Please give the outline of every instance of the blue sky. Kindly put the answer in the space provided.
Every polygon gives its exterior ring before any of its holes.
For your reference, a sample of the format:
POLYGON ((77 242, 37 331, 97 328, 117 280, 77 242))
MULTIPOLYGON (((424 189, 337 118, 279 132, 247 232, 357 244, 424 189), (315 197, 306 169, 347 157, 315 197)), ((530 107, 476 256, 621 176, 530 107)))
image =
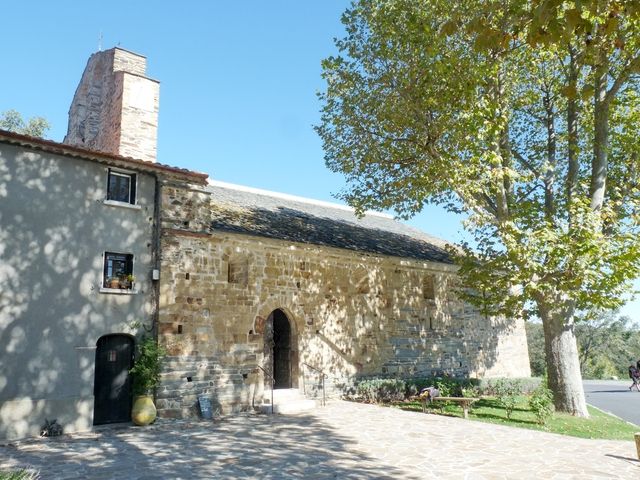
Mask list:
MULTIPOLYGON (((331 196, 344 186, 343 178, 325 168, 321 143, 312 126, 318 123, 320 104, 315 93, 323 89, 320 64, 322 59, 336 52, 332 39, 345 34, 339 17, 349 4, 347 0, 304 0, 166 1, 116 0, 108 2, 42 1, 23 1, 3 4, 3 73, 0 77, 0 112, 14 108, 26 117, 43 116, 53 125, 47 137, 60 142, 66 133, 68 108, 88 58, 101 44, 103 49, 118 46, 147 56, 147 75, 161 82, 158 155, 159 162, 208 173, 213 179, 328 201, 337 201, 331 196)), ((452 241, 462 239, 460 220, 436 207, 428 207, 408 223, 428 233, 452 241)), ((640 302, 634 302, 621 312, 640 318, 640 302)))

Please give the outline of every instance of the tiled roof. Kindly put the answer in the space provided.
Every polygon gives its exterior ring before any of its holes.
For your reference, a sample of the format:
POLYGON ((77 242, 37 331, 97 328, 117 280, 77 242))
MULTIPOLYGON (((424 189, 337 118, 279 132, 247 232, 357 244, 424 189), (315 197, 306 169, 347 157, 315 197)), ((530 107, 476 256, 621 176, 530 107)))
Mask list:
POLYGON ((0 130, 0 143, 4 143, 22 146, 55 154, 85 159, 116 166, 144 171, 156 172, 200 184, 205 184, 209 175, 202 173, 153 162, 146 161, 104 152, 97 151, 44 139, 2 130, 0 130))
POLYGON ((211 230, 253 235, 296 242, 334 247, 363 252, 438 262, 453 263, 445 249, 446 242, 408 226, 385 214, 369 213, 361 218, 356 217, 352 209, 347 207, 217 182, 210 182, 206 189, 212 197, 212 206, 211 230))

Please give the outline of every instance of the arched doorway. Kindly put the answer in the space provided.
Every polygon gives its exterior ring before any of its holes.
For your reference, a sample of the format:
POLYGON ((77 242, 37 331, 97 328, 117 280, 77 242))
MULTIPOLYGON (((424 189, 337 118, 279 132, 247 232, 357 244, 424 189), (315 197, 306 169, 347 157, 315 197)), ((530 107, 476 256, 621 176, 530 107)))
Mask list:
POLYGON ((274 379, 274 388, 279 389, 285 389, 292 388, 294 374, 296 369, 292 361, 294 357, 292 326, 286 314, 282 310, 276 309, 270 314, 265 331, 265 355, 266 365, 271 368, 274 379))
POLYGON ((100 338, 97 343, 95 362, 94 395, 94 425, 122 422, 126 422, 130 420, 132 400, 131 379, 128 371, 133 365, 134 342, 132 336, 121 334, 110 334, 100 338))

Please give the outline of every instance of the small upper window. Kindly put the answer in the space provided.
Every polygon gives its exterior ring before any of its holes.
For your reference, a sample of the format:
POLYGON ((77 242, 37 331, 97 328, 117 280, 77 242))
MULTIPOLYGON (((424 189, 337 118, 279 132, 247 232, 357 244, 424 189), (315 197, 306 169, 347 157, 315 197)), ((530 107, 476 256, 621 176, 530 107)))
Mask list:
POLYGON ((424 300, 429 300, 434 301, 436 297, 435 292, 435 276, 432 274, 428 274, 423 277, 422 290, 424 300))
POLYGON ((108 173, 107 196, 107 200, 115 201, 132 204, 135 204, 136 188, 136 175, 131 173, 126 173, 109 169, 108 173))
POLYGON ((243 286, 247 286, 248 282, 248 269, 249 271, 248 259, 240 257, 238 258, 230 259, 228 265, 228 275, 227 279, 229 283, 239 284, 243 286))
POLYGON ((133 289, 135 279, 133 275, 133 255, 121 253, 105 252, 104 263, 103 286, 105 288, 133 289))

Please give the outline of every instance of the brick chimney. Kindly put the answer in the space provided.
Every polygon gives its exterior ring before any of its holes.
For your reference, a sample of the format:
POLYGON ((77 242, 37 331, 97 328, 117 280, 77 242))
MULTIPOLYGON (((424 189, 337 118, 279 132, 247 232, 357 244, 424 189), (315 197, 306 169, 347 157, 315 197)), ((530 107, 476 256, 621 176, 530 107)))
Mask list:
POLYGON ((159 100, 159 82, 146 77, 146 57, 116 47, 112 49, 95 53, 90 57, 74 96, 69 112, 68 130, 63 143, 128 157, 150 161, 156 161, 159 100))

